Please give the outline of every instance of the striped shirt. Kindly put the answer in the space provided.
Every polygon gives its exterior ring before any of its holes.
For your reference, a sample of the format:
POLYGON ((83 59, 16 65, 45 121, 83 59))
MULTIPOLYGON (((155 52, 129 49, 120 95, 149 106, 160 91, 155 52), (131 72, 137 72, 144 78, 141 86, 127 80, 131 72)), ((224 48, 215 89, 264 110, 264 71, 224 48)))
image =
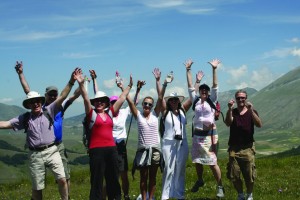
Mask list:
POLYGON ((159 145, 160 143, 160 139, 158 129, 158 118, 153 110, 152 113, 151 111, 149 118, 150 119, 146 119, 143 114, 139 113, 141 112, 139 110, 137 116, 138 136, 138 148, 142 146, 148 146, 159 145))

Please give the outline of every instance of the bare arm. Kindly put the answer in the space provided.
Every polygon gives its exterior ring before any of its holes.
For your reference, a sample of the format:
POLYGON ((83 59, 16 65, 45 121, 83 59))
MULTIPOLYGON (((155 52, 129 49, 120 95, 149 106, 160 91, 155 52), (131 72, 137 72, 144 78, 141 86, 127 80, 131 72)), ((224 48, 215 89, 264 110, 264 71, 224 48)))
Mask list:
POLYGON ((72 96, 69 97, 69 101, 72 102, 76 100, 80 95, 81 94, 80 89, 80 87, 77 87, 72 96))
POLYGON ((79 85, 79 87, 82 97, 84 101, 85 111, 85 112, 87 116, 92 108, 91 102, 90 101, 86 90, 84 86, 84 77, 82 75, 81 70, 79 74, 78 72, 75 76, 76 79, 79 85))
POLYGON ((22 62, 23 61, 19 62, 17 60, 15 68, 17 73, 18 73, 19 79, 25 94, 28 94, 30 92, 30 88, 25 78, 23 71, 23 66, 22 62))
POLYGON ((160 68, 154 68, 153 73, 156 80, 156 85, 157 93, 158 97, 156 105, 154 109, 155 112, 158 117, 159 113, 162 111, 163 97, 164 92, 165 94, 165 89, 167 85, 167 83, 165 83, 163 89, 161 87, 160 83, 161 73, 159 69, 160 68))
POLYGON ((124 89, 119 97, 119 99, 114 103, 113 108, 116 113, 117 113, 126 99, 127 95, 129 94, 131 87, 132 89, 133 82, 131 74, 130 77, 130 82, 127 88, 124 89))
POLYGON ((94 93, 95 95, 98 90, 99 92, 99 88, 96 80, 97 76, 95 70, 89 70, 91 78, 92 78, 93 84, 94 93))
POLYGON ((8 121, 0 121, 0 129, 9 129, 13 128, 10 122, 8 121))
POLYGON ((65 100, 73 86, 75 81, 76 81, 76 75, 80 73, 81 75, 81 69, 77 68, 72 72, 71 78, 70 76, 70 79, 65 87, 58 98, 55 101, 56 105, 58 106, 62 105, 63 101, 65 100))
POLYGON ((254 112, 253 106, 252 103, 251 103, 247 101, 246 103, 247 109, 251 111, 252 115, 252 118, 254 122, 255 126, 261 128, 262 126, 262 122, 258 115, 254 112))
POLYGON ((217 59, 213 59, 212 61, 208 62, 212 67, 213 77, 213 83, 212 88, 216 88, 218 86, 217 81, 217 72, 216 74, 217 67, 221 62, 221 61, 217 59))
POLYGON ((186 72, 187 80, 188 88, 191 88, 192 86, 192 78, 191 71, 191 67, 193 63, 194 62, 190 59, 189 59, 187 60, 186 60, 184 64, 186 68, 186 72))
POLYGON ((226 114, 225 123, 228 127, 232 124, 233 120, 232 112, 235 101, 232 99, 228 102, 228 110, 226 114))
POLYGON ((196 80, 194 85, 195 91, 196 92, 197 92, 200 85, 201 81, 204 76, 204 73, 202 71, 198 71, 196 75, 196 80))

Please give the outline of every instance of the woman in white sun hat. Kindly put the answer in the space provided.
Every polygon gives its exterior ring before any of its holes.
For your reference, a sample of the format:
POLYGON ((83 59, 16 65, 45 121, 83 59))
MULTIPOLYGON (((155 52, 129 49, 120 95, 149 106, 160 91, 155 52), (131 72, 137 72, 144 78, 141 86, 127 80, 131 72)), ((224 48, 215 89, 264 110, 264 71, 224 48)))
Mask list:
POLYGON ((103 191, 103 180, 105 177, 107 195, 109 199, 121 200, 121 188, 119 183, 118 156, 117 148, 113 136, 113 123, 112 116, 114 116, 118 113, 132 86, 132 78, 130 75, 130 82, 128 86, 121 94, 116 102, 111 107, 109 98, 103 91, 97 91, 94 98, 90 99, 84 86, 84 78, 81 73, 80 75, 76 77, 79 84, 85 107, 85 111, 88 123, 92 119, 92 115, 96 114, 95 122, 91 130, 90 142, 89 143, 90 172, 91 186, 89 200, 102 199, 103 191))

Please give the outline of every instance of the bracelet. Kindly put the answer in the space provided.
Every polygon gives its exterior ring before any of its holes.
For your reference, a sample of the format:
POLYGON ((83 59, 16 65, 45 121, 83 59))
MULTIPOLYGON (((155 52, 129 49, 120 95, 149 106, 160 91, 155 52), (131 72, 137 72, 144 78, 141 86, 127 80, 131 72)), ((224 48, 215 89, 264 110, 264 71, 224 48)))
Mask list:
POLYGON ((68 83, 72 86, 74 85, 74 82, 73 84, 70 80, 68 83))
POLYGON ((190 71, 192 69, 190 68, 186 68, 187 71, 190 71))
POLYGON ((196 83, 200 83, 200 80, 197 80, 196 83))

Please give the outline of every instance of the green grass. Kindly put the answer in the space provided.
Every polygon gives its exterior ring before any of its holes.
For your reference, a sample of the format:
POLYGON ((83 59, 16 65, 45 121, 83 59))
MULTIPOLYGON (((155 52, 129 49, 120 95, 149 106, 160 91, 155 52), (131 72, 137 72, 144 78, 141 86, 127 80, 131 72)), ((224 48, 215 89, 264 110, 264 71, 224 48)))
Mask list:
MULTIPOLYGON (((279 199, 292 200, 300 198, 300 167, 299 169, 300 162, 299 149, 297 149, 296 155, 288 156, 273 156, 262 158, 258 158, 256 162, 258 177, 255 183, 254 195, 254 199, 270 200, 279 199)), ((190 160, 188 160, 186 170, 186 199, 201 200, 210 200, 215 199, 215 190, 216 184, 213 178, 213 176, 208 166, 206 165, 204 174, 205 186, 196 193, 191 193, 190 190, 196 179, 196 173, 193 165, 190 160)), ((89 182, 89 173, 88 166, 76 165, 78 166, 72 166, 71 173, 71 191, 70 195, 73 200, 84 200, 88 199, 90 185, 89 182)), ((31 187, 30 181, 28 179, 24 179, 16 183, 6 184, 0 184, 0 195, 2 200, 19 199, 30 199, 31 187)), ((236 193, 232 185, 225 176, 227 159, 224 158, 219 160, 219 164, 223 175, 223 182, 225 189, 225 199, 236 199, 236 193)), ((48 173, 46 189, 43 191, 44 199, 59 199, 57 187, 52 176, 48 173)), ((129 172, 130 182, 130 194, 132 198, 137 197, 139 193, 139 174, 138 171, 135 175, 135 179, 133 181, 129 172)), ((161 191, 161 174, 159 170, 157 177, 156 199, 160 199, 161 191)))

